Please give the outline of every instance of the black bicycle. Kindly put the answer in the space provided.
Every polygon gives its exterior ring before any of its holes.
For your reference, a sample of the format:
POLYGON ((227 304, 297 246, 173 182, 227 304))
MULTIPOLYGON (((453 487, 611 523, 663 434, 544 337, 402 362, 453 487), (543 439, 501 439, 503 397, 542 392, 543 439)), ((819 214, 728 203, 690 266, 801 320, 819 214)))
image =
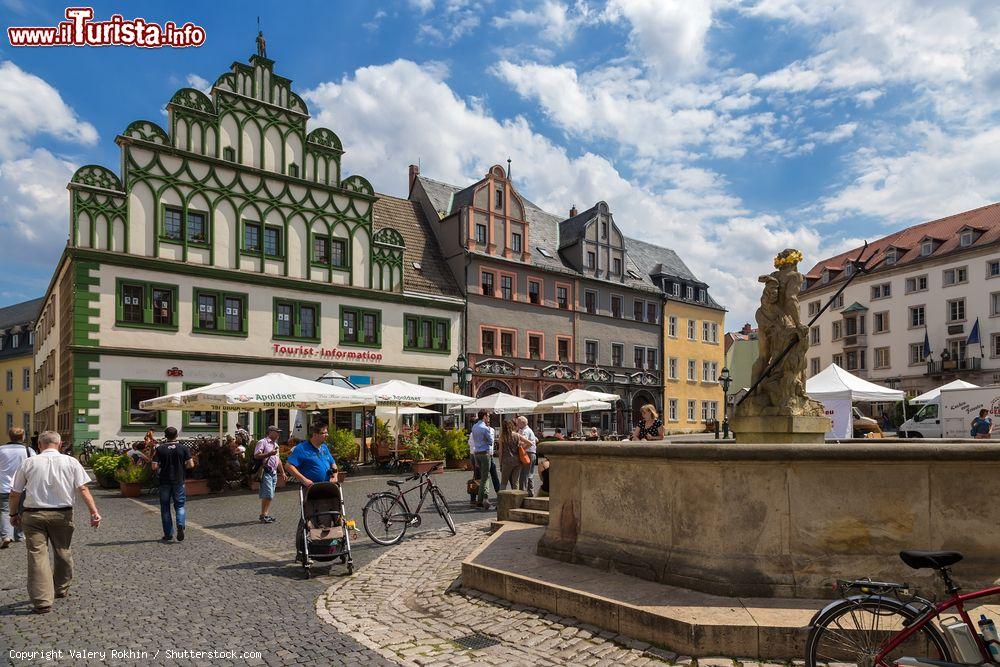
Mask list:
POLYGON ((445 520, 453 536, 457 533, 456 528, 444 495, 430 477, 431 473, 443 467, 444 463, 439 463, 429 471, 408 477, 404 481, 392 480, 386 483, 396 488, 396 492, 382 492, 369 495, 369 499, 363 510, 363 522, 365 531, 371 540, 380 545, 392 545, 400 542, 408 528, 422 525, 420 513, 426 498, 430 497, 439 515, 445 520), (406 495, 419 489, 419 501, 415 511, 411 511, 406 495), (418 484, 406 489, 401 488, 405 483, 419 479, 418 484))

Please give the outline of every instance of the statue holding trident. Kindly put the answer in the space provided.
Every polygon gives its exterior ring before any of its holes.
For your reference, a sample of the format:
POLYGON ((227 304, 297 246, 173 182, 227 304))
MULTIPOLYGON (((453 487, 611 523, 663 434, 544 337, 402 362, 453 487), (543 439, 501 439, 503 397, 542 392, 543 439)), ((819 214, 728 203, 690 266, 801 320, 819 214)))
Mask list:
POLYGON ((774 258, 775 271, 758 279, 764 286, 757 317, 759 356, 753 367, 751 390, 734 412, 743 429, 734 423, 738 441, 801 442, 821 440, 828 427, 822 404, 809 398, 805 391, 806 356, 809 346, 809 327, 802 323, 799 313, 798 296, 804 279, 796 268, 803 255, 796 249, 785 249, 774 258))

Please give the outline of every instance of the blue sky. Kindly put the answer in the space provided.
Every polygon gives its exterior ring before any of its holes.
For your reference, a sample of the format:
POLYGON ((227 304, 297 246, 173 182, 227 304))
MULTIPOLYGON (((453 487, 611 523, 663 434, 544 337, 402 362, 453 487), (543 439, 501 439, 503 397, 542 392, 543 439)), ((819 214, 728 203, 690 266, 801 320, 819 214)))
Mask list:
MULTIPOLYGON (((181 86, 206 87, 234 61, 252 53, 258 14, 266 34, 269 54, 310 105, 314 123, 333 128, 346 145, 345 173, 362 173, 382 192, 405 196, 407 164, 419 161, 427 177, 469 183, 511 156, 515 181, 525 195, 554 213, 607 200, 625 233, 674 248, 732 312, 727 327, 737 328, 752 315, 758 293, 755 276, 768 270, 773 253, 789 245, 804 249, 807 263, 903 226, 1000 200, 1000 6, 996 2, 907 0, 606 0, 398 0, 391 2, 95 3, 96 19, 118 13, 159 23, 192 21, 206 28, 207 41, 201 48, 148 50, 127 47, 18 49, 0 42, 0 258, 6 269, 0 283, 0 306, 43 294, 68 231, 67 179, 81 163, 119 164, 114 136, 138 117, 164 122, 163 104, 181 86)), ((66 5, 22 0, 2 0, 4 25, 55 25, 66 5)))

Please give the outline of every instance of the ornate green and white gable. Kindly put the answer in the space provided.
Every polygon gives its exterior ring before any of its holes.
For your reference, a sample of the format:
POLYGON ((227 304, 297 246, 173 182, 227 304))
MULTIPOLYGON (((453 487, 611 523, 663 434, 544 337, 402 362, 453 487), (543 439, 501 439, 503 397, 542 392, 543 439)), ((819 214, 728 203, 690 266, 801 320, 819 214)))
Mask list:
POLYGON ((393 292, 402 292, 403 236, 391 228, 374 229, 372 211, 376 196, 370 183, 359 175, 342 178, 343 144, 334 132, 323 127, 307 131, 308 107, 291 89, 291 81, 272 72, 274 61, 253 55, 248 63, 237 62, 213 84, 210 96, 189 87, 177 91, 167 105, 169 132, 151 120, 133 121, 117 139, 122 153, 122 176, 101 166, 85 165, 71 178, 71 246, 99 250, 393 292))

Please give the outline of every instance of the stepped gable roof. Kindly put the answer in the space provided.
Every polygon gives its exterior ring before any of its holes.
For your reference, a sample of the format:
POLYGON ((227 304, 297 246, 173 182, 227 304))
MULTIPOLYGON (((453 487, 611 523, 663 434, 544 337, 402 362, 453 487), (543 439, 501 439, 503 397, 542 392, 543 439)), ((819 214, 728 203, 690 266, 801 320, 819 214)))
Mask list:
POLYGON ((445 263, 432 232, 419 204, 408 200, 377 193, 378 198, 373 208, 373 226, 375 230, 387 227, 394 229, 402 235, 405 243, 403 262, 403 275, 404 291, 416 292, 441 296, 461 298, 461 293, 445 263), (421 266, 419 270, 414 267, 414 261, 421 266))
POLYGON ((32 323, 36 321, 44 302, 43 297, 34 299, 11 305, 6 307, 0 308, 0 330, 2 330, 22 324, 32 323))
MULTIPOLYGON (((985 206, 909 227, 869 243, 866 256, 873 254, 875 261, 882 259, 889 248, 896 248, 898 252, 894 266, 909 264, 931 258, 938 258, 953 252, 983 247, 1000 242, 1000 203, 994 203, 985 206), (960 231, 968 227, 981 233, 969 246, 961 247, 960 242, 960 231), (937 239, 941 244, 929 255, 920 255, 920 242, 926 238, 937 239)), ((841 271, 846 261, 856 259, 861 248, 856 248, 823 260, 814 265, 804 276, 808 279, 819 279, 824 270, 841 271)), ((810 288, 820 286, 811 284, 810 288)))
MULTIPOLYGON (((561 258, 559 250, 574 242, 563 242, 562 238, 568 234, 583 234, 586 224, 593 217, 597 204, 568 220, 543 210, 520 194, 530 231, 529 240, 533 266, 579 276, 579 272, 561 258)), ((630 238, 625 237, 626 261, 625 265, 626 279, 623 284, 632 288, 659 293, 662 291, 652 282, 651 273, 655 265, 660 265, 662 274, 702 284, 673 250, 630 238), (629 271, 637 275, 638 279, 628 276, 629 271)), ((473 186, 463 188, 419 175, 417 177, 435 210, 444 217, 458 212, 465 203, 471 203, 473 186)), ((707 305, 722 308, 709 295, 707 305)))

